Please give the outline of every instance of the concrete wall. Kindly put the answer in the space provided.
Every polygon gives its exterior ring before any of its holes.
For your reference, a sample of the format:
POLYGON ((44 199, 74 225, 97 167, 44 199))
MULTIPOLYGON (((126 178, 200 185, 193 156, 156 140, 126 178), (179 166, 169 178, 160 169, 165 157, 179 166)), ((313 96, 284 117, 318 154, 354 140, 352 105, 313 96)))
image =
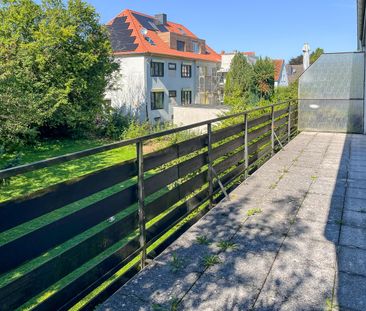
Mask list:
MULTIPOLYGON (((173 106, 174 116, 173 121, 175 125, 180 126, 188 125, 199 122, 205 121, 219 117, 225 112, 227 112, 230 110, 224 106, 218 106, 196 105, 190 106, 173 106)), ((200 130, 205 130, 205 127, 201 127, 200 130)))

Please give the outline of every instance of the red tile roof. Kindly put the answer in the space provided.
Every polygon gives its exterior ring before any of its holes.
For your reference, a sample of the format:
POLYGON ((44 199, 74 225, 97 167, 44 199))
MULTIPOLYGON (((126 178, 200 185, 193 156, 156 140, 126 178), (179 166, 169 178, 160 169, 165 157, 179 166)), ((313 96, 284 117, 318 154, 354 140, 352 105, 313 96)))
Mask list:
POLYGON ((273 62, 275 69, 275 81, 279 81, 280 80, 280 76, 283 68, 284 66, 285 61, 282 59, 274 59, 273 62))
MULTIPOLYGON (((130 10, 124 10, 107 24, 112 40, 113 55, 147 54, 150 54, 183 58, 207 61, 219 62, 222 58, 212 49, 206 45, 206 53, 204 54, 193 53, 193 52, 180 51, 173 49, 165 42, 161 38, 158 34, 161 28, 157 30, 148 29, 140 23, 145 19, 148 24, 154 17, 130 10), (141 32, 143 28, 147 29, 146 37, 150 38, 155 43, 153 45, 149 43, 141 32), (122 23, 125 25, 115 30, 113 26, 118 23, 121 24, 121 19, 123 19, 122 23), (128 45, 123 45, 123 41, 128 41, 128 45)), ((162 26, 163 30, 162 32, 170 32, 182 35, 183 32, 185 36, 197 39, 197 36, 184 26, 179 24, 168 21, 166 25, 162 26)))

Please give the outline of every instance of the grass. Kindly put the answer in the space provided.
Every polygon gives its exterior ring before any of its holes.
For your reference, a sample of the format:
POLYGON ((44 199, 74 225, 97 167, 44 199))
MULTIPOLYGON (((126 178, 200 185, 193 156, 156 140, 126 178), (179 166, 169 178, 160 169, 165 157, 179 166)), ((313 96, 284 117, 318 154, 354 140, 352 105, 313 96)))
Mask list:
POLYGON ((199 236, 196 238, 196 242, 201 245, 209 245, 211 243, 209 239, 208 240, 207 236, 199 236))
POLYGON ((172 260, 170 262, 171 270, 175 273, 179 271, 183 266, 183 260, 177 256, 178 255, 174 252, 172 255, 172 260))
POLYGON ((221 241, 216 245, 223 251, 225 251, 229 249, 233 250, 237 248, 237 244, 233 242, 229 241, 221 241))
MULTIPOLYGON (((17 176, 12 177, 9 183, 1 186, 0 197, 0 202, 6 201, 18 197, 23 196, 61 182, 79 177, 100 169, 134 158, 136 153, 134 145, 124 147, 111 150, 101 153, 75 160, 70 161, 65 163, 38 170, 17 176)), ((66 141, 49 142, 45 142, 33 148, 26 148, 20 151, 22 161, 18 164, 24 164, 83 150, 99 146, 107 142, 103 140, 85 141, 87 140, 75 141, 64 140, 66 141)), ((4 165, 6 161, 10 160, 16 155, 12 154, 3 156, 0 161, 0 165, 4 165)))
POLYGON ((203 262, 205 269, 207 269, 213 266, 221 263, 221 261, 218 255, 208 255, 203 258, 203 262))
POLYGON ((247 212, 247 215, 248 217, 253 216, 257 214, 262 213, 262 210, 259 208, 251 208, 253 209, 249 209, 247 212))

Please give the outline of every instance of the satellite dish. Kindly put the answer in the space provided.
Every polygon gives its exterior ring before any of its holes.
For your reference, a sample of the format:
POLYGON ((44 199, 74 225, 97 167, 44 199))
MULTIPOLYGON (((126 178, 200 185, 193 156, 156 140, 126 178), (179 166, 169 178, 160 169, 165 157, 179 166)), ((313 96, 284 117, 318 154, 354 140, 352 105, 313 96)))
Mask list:
POLYGON ((145 28, 142 28, 140 31, 142 35, 146 36, 148 32, 149 31, 145 28))

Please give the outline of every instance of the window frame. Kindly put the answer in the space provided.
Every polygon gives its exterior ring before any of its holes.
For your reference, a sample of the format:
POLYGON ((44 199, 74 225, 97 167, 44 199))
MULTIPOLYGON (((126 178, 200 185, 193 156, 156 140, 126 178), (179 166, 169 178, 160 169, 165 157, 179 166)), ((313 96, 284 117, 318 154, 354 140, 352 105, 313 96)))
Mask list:
POLYGON ((168 63, 168 69, 171 70, 176 70, 177 64, 175 63, 168 63))
POLYGON ((151 91, 151 96, 150 94, 151 100, 150 106, 151 110, 160 110, 165 109, 165 92, 161 91, 151 91), (158 94, 161 95, 161 101, 162 99, 161 106, 157 106, 157 99, 156 95, 158 94))
POLYGON ((183 53, 186 49, 186 42, 181 40, 177 40, 177 50, 179 51, 183 51, 183 53), (179 43, 181 43, 183 48, 184 49, 179 49, 179 43))
POLYGON ((200 54, 200 46, 198 42, 196 41, 192 41, 192 49, 193 53, 198 54, 200 54), (195 51, 195 47, 194 49, 195 45, 197 47, 197 51, 195 51))
POLYGON ((192 78, 192 65, 186 64, 182 64, 181 67, 181 77, 184 78, 192 78), (189 68, 188 71, 187 71, 183 68, 189 68))
POLYGON ((192 99, 193 93, 192 95, 192 90, 190 90, 182 89, 181 92, 181 105, 191 105, 192 103, 192 99), (189 93, 189 102, 187 102, 184 100, 182 100, 188 97, 184 96, 185 94, 185 93, 189 93))
POLYGON ((175 90, 169 90, 169 98, 176 98, 177 96, 177 91, 175 90))
POLYGON ((164 62, 152 61, 151 60, 150 67, 150 76, 153 77, 164 77, 164 62))

